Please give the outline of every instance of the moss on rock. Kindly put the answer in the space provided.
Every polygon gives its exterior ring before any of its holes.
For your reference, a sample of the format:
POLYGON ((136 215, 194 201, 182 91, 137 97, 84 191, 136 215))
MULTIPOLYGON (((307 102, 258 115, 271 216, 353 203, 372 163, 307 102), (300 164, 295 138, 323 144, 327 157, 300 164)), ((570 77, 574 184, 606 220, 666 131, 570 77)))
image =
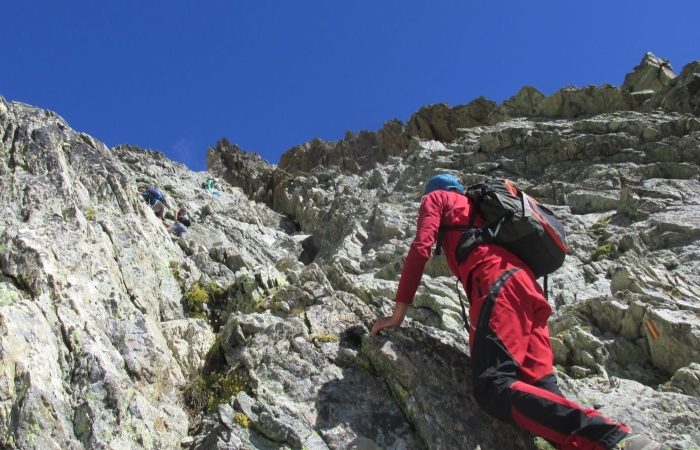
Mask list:
POLYGON ((616 256, 617 252, 617 246, 613 243, 608 242, 604 243, 595 250, 590 258, 594 261, 599 261, 603 259, 612 259, 616 256))

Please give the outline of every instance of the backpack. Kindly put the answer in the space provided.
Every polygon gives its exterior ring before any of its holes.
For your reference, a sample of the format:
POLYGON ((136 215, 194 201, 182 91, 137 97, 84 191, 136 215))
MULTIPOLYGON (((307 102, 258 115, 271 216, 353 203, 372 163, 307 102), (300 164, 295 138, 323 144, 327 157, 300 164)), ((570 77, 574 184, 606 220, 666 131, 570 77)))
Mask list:
POLYGON ((152 205, 159 201, 164 205, 168 206, 165 195, 162 191, 154 187, 150 187, 142 194, 145 199, 152 205))
POLYGON ((158 189, 153 187, 149 187, 146 191, 151 198, 155 201, 162 201, 163 197, 163 193, 158 189))
POLYGON ((440 232, 447 230, 465 230, 456 247, 456 259, 460 262, 464 261, 473 248, 482 243, 493 243, 503 246, 521 259, 534 272, 536 279, 553 272, 561 266, 569 249, 566 243, 566 235, 564 227, 555 214, 510 181, 500 179, 474 185, 467 188, 465 194, 473 200, 476 207, 470 216, 470 225, 449 225, 440 227, 440 232), (486 223, 482 228, 473 227, 477 208, 481 213, 486 223))

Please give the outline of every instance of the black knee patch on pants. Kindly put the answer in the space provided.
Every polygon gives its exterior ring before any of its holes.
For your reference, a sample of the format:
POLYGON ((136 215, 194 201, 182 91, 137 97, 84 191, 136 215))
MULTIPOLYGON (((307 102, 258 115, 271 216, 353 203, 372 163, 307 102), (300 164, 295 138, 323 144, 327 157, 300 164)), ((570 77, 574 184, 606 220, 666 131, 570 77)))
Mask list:
POLYGON ((555 375, 551 374, 538 380, 534 384, 534 386, 538 387, 560 396, 564 396, 560 389, 555 375))
POLYGON ((490 317, 497 297, 503 285, 517 269, 511 269, 503 274, 490 289, 487 298, 482 306, 476 331, 474 335, 475 340, 471 356, 472 378, 475 398, 478 404, 488 413, 498 419, 509 423, 513 423, 510 407, 510 386, 515 382, 518 365, 512 357, 501 340, 489 326, 490 317))
POLYGON ((514 423, 511 415, 510 387, 515 380, 513 376, 506 374, 517 367, 507 363, 497 368, 490 368, 477 375, 474 371, 473 373, 473 394, 476 401, 483 410, 492 416, 502 421, 509 423, 514 423))

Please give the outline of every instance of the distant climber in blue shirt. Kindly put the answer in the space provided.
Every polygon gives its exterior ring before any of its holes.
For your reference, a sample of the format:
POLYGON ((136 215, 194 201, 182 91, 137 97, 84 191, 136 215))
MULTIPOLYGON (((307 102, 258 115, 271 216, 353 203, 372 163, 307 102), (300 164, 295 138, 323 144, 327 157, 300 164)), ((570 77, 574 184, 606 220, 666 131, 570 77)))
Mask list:
POLYGON ((156 216, 157 217, 162 220, 164 219, 165 206, 165 200, 164 196, 161 191, 153 187, 149 187, 141 186, 138 190, 141 194, 144 199, 151 207, 156 216))

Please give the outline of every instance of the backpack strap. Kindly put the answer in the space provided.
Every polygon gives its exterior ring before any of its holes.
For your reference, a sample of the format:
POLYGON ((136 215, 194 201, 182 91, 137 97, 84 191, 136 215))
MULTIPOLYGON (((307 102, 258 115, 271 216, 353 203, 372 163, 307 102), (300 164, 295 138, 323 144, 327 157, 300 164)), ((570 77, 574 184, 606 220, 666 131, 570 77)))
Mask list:
POLYGON ((434 254, 436 256, 442 255, 442 241, 444 236, 444 232, 449 231, 467 231, 472 228, 470 225, 456 225, 448 225, 440 226, 438 230, 438 235, 436 243, 436 248, 434 254))
MULTIPOLYGON (((469 336, 470 327, 471 327, 469 319, 466 312, 466 308, 463 300, 461 295, 461 291, 460 280, 457 276, 456 285, 456 289, 458 293, 458 296, 460 303, 462 315, 463 320, 464 320, 467 333, 467 336, 469 336)), ((467 301, 469 302, 468 294, 467 292, 467 301)))
POLYGON ((445 231, 467 231, 474 228, 477 207, 474 207, 470 213, 469 218, 469 222, 467 225, 461 224, 456 224, 444 225, 439 227, 437 240, 436 245, 436 249, 434 255, 438 256, 442 254, 442 241, 445 231))

